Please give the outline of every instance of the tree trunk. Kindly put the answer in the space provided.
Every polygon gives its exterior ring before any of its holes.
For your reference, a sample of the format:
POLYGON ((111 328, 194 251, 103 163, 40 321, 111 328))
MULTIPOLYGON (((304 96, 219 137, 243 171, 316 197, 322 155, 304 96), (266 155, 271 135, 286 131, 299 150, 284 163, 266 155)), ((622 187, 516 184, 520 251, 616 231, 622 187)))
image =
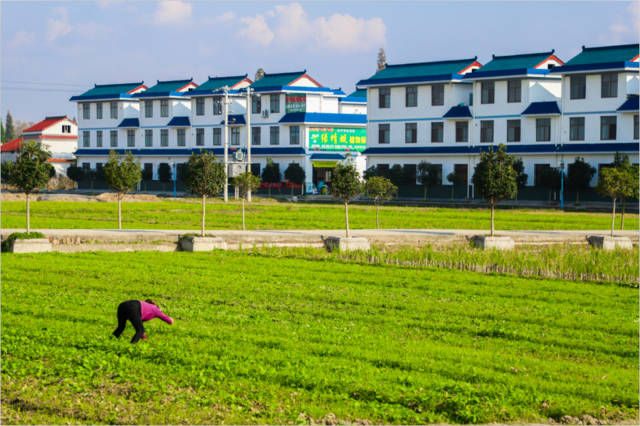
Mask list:
POLYGON ((422 186, 424 186, 424 201, 428 200, 427 199, 427 186, 426 184, 422 186))
POLYGON ((376 226, 378 230, 380 228, 379 223, 379 206, 376 202, 376 226))
POLYGON ((244 231, 246 230, 245 225, 245 199, 246 198, 242 197, 242 230, 244 231))
POLYGON ((345 209, 345 214, 346 232, 346 237, 349 238, 350 238, 349 222, 348 211, 348 203, 346 202, 344 203, 345 209))
POLYGON ((490 201, 491 215, 491 227, 490 236, 494 236, 494 200, 492 197, 490 201))
POLYGON ((30 193, 27 192, 26 195, 26 232, 29 233, 30 231, 30 193))
POLYGON ((121 212, 121 201, 122 197, 121 194, 118 194, 117 196, 118 208, 118 229, 122 229, 121 212))
POLYGON ((204 237, 205 235, 205 222, 206 202, 206 195, 203 194, 202 197, 202 209, 201 228, 201 236, 204 237))
POLYGON ((626 201, 626 197, 622 199, 621 216, 621 222, 620 229, 623 230, 624 230, 624 217, 626 201))
POLYGON ((614 231, 615 215, 616 202, 616 198, 613 198, 611 225, 611 235, 613 238, 614 234, 614 231))

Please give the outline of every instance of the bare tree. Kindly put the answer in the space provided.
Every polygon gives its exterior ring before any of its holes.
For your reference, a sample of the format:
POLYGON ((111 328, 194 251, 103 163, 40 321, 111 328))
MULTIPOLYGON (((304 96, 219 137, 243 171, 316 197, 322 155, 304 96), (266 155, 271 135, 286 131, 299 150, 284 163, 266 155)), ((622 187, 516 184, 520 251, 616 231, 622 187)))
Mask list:
POLYGON ((386 61, 387 63, 385 51, 383 48, 380 48, 378 52, 377 63, 377 71, 380 71, 386 68, 386 61))

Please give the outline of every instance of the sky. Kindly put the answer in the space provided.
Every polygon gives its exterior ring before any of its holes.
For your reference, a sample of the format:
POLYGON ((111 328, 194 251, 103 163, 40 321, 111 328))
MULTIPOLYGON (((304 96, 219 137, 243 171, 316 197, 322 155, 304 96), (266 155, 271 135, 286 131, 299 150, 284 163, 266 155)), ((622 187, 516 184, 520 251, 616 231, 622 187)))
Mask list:
POLYGON ((98 84, 143 81, 150 88, 157 80, 190 79, 201 85, 210 76, 245 75, 252 79, 260 66, 268 73, 307 70, 309 75, 324 86, 343 89, 347 94, 355 89, 355 82, 375 73, 378 49, 384 48, 388 64, 472 58, 476 55, 482 64, 489 62, 492 54, 504 55, 555 50, 556 56, 565 61, 579 53, 583 45, 590 46, 635 43, 639 41, 640 1, 541 1, 537 2, 507 1, 402 1, 197 1, 177 0, 143 1, 104 0, 96 1, 20 1, 0 0, 0 38, 1 78, 0 110, 3 120, 9 110, 15 120, 38 122, 48 115, 76 116, 76 106, 68 99, 98 84))

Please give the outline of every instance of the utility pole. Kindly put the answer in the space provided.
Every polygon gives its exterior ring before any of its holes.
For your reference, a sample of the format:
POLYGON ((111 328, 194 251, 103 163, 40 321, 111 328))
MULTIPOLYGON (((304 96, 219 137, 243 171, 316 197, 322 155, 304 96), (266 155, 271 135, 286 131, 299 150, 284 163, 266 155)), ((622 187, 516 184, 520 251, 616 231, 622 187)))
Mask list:
POLYGON ((224 193, 223 191, 224 202, 228 202, 228 93, 229 87, 227 86, 223 86, 224 94, 224 155, 224 171, 225 175, 224 184, 224 193))
MULTIPOLYGON (((247 137, 247 172, 251 172, 251 147, 252 143, 251 136, 251 120, 250 122, 251 114, 251 88, 247 86, 247 98, 246 115, 247 137)), ((247 201, 250 202, 252 201, 252 192, 249 187, 247 194, 247 201)))

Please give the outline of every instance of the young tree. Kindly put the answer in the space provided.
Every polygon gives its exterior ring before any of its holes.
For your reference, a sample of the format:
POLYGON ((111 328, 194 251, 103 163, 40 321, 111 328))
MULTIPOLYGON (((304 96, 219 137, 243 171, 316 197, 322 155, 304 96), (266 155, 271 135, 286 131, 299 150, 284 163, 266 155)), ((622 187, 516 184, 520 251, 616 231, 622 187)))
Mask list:
POLYGON ((330 184, 330 192, 332 196, 343 201, 345 208, 346 238, 350 238, 348 207, 348 203, 354 199, 357 196, 362 193, 363 187, 358 173, 354 165, 350 163, 346 165, 338 163, 333 170, 332 177, 330 184))
POLYGON ((418 164, 418 178, 421 183, 424 187, 424 200, 427 201, 428 189, 431 187, 436 185, 441 181, 440 170, 437 166, 432 164, 428 162, 423 161, 418 164))
MULTIPOLYGON (((524 171, 524 167, 523 162, 521 158, 514 159, 513 167, 516 172, 517 177, 516 178, 518 192, 525 187, 527 182, 528 176, 524 171)), ((517 203, 518 198, 518 194, 517 192, 515 198, 517 203)))
POLYGON ((49 180, 52 167, 47 161, 50 157, 50 153, 42 146, 33 142, 23 144, 22 149, 15 162, 8 163, 5 167, 7 167, 9 172, 9 182, 17 187, 25 193, 26 197, 26 232, 30 233, 30 194, 36 190, 44 188, 49 180))
MULTIPOLYGON (((299 185, 303 185, 305 178, 305 172, 303 168, 297 163, 291 163, 285 171, 284 173, 285 179, 294 184, 299 185)), ((293 197, 293 185, 290 192, 293 197)), ((304 194, 304 189, 303 187, 301 193, 304 194)))
POLYGON ((550 167, 546 167, 541 171, 540 182, 542 186, 548 189, 548 203, 551 204, 551 197, 553 192, 559 190, 561 187, 561 172, 558 168, 550 167))
POLYGON ((590 188, 589 184, 595 173, 597 170, 584 161, 584 158, 576 157, 573 163, 568 165, 567 182, 567 187, 568 189, 576 192, 576 200, 575 204, 579 205, 579 192, 590 188))
POLYGON ((6 116, 5 125, 5 139, 6 141, 10 141, 14 139, 16 137, 13 119, 9 111, 8 111, 6 116))
POLYGON ((250 172, 244 172, 233 178, 233 185, 239 189, 240 194, 242 201, 242 231, 246 230, 245 223, 245 200, 247 195, 250 190, 254 190, 260 187, 260 178, 254 175, 250 172))
POLYGON ((494 209, 496 202, 514 197, 517 191, 516 173, 513 167, 514 157, 504 152, 504 145, 500 144, 497 153, 492 147, 486 152, 481 153, 479 162, 475 168, 472 180, 477 192, 490 204, 491 214, 491 231, 490 235, 494 236, 494 209))
POLYGON ((366 196, 373 200, 376 207, 376 226, 379 230, 379 206, 385 201, 390 200, 398 189, 397 186, 393 185, 389 179, 378 176, 374 176, 366 180, 365 188, 366 196))
POLYGON ((622 184, 623 184, 621 214, 621 222, 620 229, 624 230, 624 216, 626 205, 626 200, 628 197, 638 199, 638 165, 631 165, 628 155, 616 152, 613 165, 623 173, 621 175, 623 179, 622 184))
POLYGON ((71 165, 73 166, 68 167, 67 172, 66 170, 67 177, 76 182, 77 185, 85 176, 84 170, 76 165, 71 165))
POLYGON ((387 61, 385 52, 383 48, 380 48, 378 52, 377 61, 377 71, 380 71, 386 68, 386 63, 387 61))
POLYGON ((5 130, 4 125, 1 119, 0 120, 0 141, 1 143, 5 143, 6 141, 5 134, 5 130))
POLYGON ((404 184, 405 182, 405 176, 404 171, 402 166, 398 164, 395 164, 390 168, 389 173, 389 179, 394 185, 399 186, 404 184))
MULTIPOLYGON (((262 172, 262 181, 270 184, 277 183, 281 181, 281 177, 280 173, 279 164, 273 162, 271 158, 267 158, 267 163, 262 172)), ((268 190, 268 196, 271 197, 271 185, 269 185, 268 190)))
POLYGON ((172 173, 171 166, 167 163, 160 163, 158 167, 158 176, 159 180, 163 183, 163 192, 165 189, 165 185, 171 181, 172 179, 172 173))
POLYGON ((258 69, 255 74, 254 82, 259 80, 264 77, 265 73, 263 69, 264 68, 258 68, 258 69))
POLYGON ((106 182, 111 189, 115 191, 118 205, 118 229, 122 229, 122 225, 121 204, 122 200, 127 193, 133 190, 140 181, 142 176, 141 166, 135 160, 131 152, 127 152, 123 158, 118 154, 114 150, 110 151, 109 159, 103 170, 104 175, 106 182))
POLYGON ((209 152, 202 152, 199 154, 192 154, 187 164, 187 168, 188 172, 185 184, 190 191, 202 197, 202 207, 201 236, 205 235, 206 196, 215 196, 221 192, 227 177, 222 163, 216 161, 214 155, 209 152))
POLYGON ((615 213, 616 201, 617 199, 624 196, 625 192, 625 179, 624 172, 622 169, 615 167, 608 167, 601 170, 599 176, 595 190, 602 195, 610 197, 612 201, 611 236, 615 235, 614 234, 615 213))

